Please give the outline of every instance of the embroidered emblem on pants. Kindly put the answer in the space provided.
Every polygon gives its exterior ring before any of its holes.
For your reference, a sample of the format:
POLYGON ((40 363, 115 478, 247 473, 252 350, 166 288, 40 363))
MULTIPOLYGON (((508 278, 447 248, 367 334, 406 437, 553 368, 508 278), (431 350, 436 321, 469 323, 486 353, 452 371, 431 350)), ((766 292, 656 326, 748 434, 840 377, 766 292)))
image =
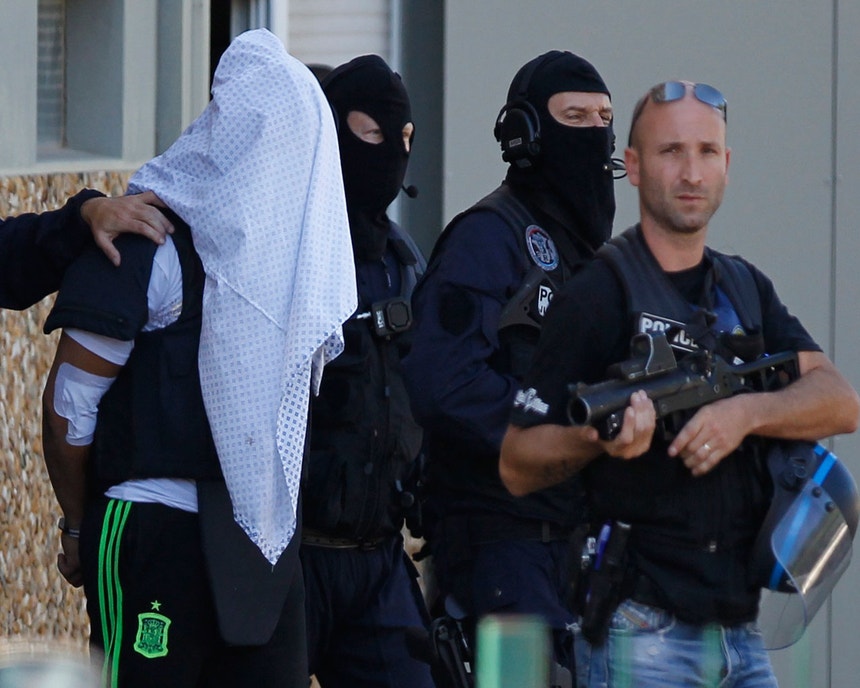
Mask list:
POLYGON ((168 630, 171 623, 170 619, 158 613, 149 612, 138 614, 139 625, 134 646, 135 651, 148 658, 155 658, 164 656, 168 654, 168 630))

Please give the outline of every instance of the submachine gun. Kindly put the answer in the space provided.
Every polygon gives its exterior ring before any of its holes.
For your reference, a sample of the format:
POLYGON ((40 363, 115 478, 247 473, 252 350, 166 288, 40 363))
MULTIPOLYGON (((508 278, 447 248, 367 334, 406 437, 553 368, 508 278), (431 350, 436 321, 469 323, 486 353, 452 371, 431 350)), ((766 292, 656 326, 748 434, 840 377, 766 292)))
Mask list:
POLYGON ((575 425, 590 425, 597 428, 602 439, 613 439, 620 431, 624 413, 632 394, 638 390, 644 390, 653 403, 664 433, 670 435, 678 430, 679 414, 740 393, 770 391, 782 388, 800 376, 796 352, 785 352, 764 356, 751 362, 732 365, 716 354, 703 350, 693 351, 677 361, 665 333, 636 334, 631 341, 629 359, 609 367, 607 380, 591 385, 581 383, 569 385, 570 397, 567 410, 569 421, 575 425))

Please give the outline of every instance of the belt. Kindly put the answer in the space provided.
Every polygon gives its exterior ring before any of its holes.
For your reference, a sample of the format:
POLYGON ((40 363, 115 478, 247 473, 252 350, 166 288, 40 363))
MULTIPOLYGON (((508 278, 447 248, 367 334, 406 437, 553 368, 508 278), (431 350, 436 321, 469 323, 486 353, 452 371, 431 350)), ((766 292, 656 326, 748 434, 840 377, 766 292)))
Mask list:
POLYGON ((567 540, 572 536, 575 529, 544 520, 522 519, 503 514, 491 515, 472 515, 461 517, 451 517, 463 521, 468 531, 469 537, 472 543, 477 545, 508 541, 535 541, 543 543, 548 543, 556 541, 567 540))
POLYGON ((636 576, 632 586, 632 592, 622 597, 628 597, 636 602, 666 611, 685 623, 696 625, 715 623, 728 628, 741 626, 755 621, 755 612, 738 614, 722 615, 717 612, 706 617, 688 613, 684 608, 673 608, 659 588, 652 580, 641 574, 636 576))
POLYGON ((629 596, 631 599, 642 604, 662 609, 666 609, 667 605, 665 596, 655 583, 649 578, 640 574, 636 574, 632 584, 629 596))
POLYGON ((375 550, 389 538, 385 536, 365 539, 357 539, 334 537, 312 529, 304 528, 302 534, 302 544, 311 546, 335 549, 358 549, 366 551, 375 550))

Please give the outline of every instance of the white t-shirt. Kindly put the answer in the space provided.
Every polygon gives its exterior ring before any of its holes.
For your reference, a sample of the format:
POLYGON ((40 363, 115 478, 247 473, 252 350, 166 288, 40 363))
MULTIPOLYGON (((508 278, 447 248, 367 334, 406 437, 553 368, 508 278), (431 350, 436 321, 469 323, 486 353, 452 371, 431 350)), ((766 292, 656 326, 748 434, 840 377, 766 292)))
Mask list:
MULTIPOLYGON (((156 251, 147 292, 149 318, 142 331, 148 331, 162 329, 175 322, 181 313, 183 304, 183 290, 182 273, 178 255, 172 239, 169 235, 165 242, 156 251)), ((190 512, 197 513, 197 495, 195 481, 187 479, 152 478, 130 480, 110 487, 104 494, 110 498, 134 502, 157 503, 190 512)), ((122 366, 126 363, 134 347, 134 341, 124 341, 69 327, 65 333, 83 347, 109 362, 122 366)))

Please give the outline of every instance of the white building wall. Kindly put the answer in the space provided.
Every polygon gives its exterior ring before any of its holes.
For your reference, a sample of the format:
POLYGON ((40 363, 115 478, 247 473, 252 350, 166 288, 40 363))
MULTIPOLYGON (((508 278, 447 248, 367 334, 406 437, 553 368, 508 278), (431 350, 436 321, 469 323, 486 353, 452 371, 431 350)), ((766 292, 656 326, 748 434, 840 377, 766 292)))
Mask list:
POLYGON ((306 63, 326 64, 334 67, 360 55, 374 53, 390 62, 390 0, 289 0, 289 41, 288 48, 291 54, 306 63))

